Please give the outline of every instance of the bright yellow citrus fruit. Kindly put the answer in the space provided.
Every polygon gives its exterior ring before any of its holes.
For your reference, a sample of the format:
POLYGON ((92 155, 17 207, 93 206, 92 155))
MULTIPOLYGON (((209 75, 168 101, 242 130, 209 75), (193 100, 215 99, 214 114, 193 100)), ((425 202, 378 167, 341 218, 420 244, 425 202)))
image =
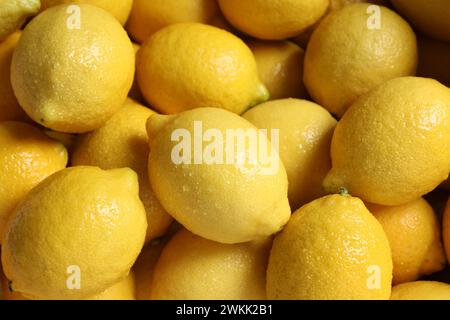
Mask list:
POLYGON ((425 199, 420 198, 406 204, 398 206, 383 206, 370 204, 366 204, 368 208, 374 215, 381 224, 388 238, 392 254, 393 264, 393 284, 397 284, 407 282, 414 281, 425 275, 428 275, 441 270, 446 266, 446 259, 441 240, 440 224, 432 208, 425 199))
POLYGON ((391 300, 450 300, 450 285, 445 283, 434 281, 416 281, 414 282, 404 283, 393 287, 392 292, 391 300))
POLYGON ((166 114, 171 114, 198 107, 213 107, 226 109, 239 114, 254 105, 268 99, 268 91, 258 78, 257 66, 253 54, 243 41, 227 31, 214 27, 197 23, 181 23, 166 27, 153 35, 149 40, 144 43, 138 53, 137 64, 137 75, 140 88, 147 101, 160 112, 166 114))
POLYGON ((450 169, 450 89, 431 79, 412 77, 404 77, 391 80, 358 99, 350 108, 338 124, 334 133, 331 149, 332 169, 324 181, 325 189, 330 192, 337 192, 344 186, 351 194, 359 197, 368 202, 385 205, 399 205, 412 201, 436 188, 448 176, 450 169))
POLYGON ((439 40, 446 41, 450 41, 450 3, 446 0, 391 0, 392 3, 397 10, 417 28, 424 33, 439 40))
POLYGON ((272 130, 279 129, 279 155, 286 169, 288 180, 288 195, 293 211, 306 203, 325 195, 322 186, 322 182, 331 167, 331 162, 329 153, 333 132, 337 123, 327 110, 316 104, 305 100, 291 99, 284 99, 266 102, 255 107, 246 112, 243 117, 259 128, 272 130))
POLYGON ((368 14, 369 4, 358 3, 350 5, 329 14, 315 30, 308 44, 305 57, 304 68, 304 82, 306 87, 314 100, 338 116, 342 116, 348 107, 361 95, 371 90, 380 84, 390 79, 403 76, 415 75, 417 65, 417 46, 415 34, 407 22, 394 12, 384 7, 379 7, 379 16, 374 13, 368 14))
POLYGON ((324 15, 329 4, 329 0, 249 0, 245 1, 233 0, 220 0, 218 1, 223 13, 229 22, 235 27, 241 31, 254 37, 267 40, 278 40, 285 39, 296 36, 307 28, 312 25, 324 15))
POLYGON ((419 60, 417 75, 419 76, 431 78, 437 80, 448 87, 450 87, 450 73, 447 71, 450 70, 450 43, 436 40, 423 36, 418 36, 419 60))
POLYGON ((270 41, 252 40, 247 42, 255 57, 258 69, 258 73, 261 80, 270 92, 270 97, 272 100, 286 98, 302 98, 307 95, 306 90, 303 84, 303 68, 304 50, 292 42, 288 41, 270 41))
POLYGON ((67 149, 60 143, 47 137, 42 131, 35 127, 25 123, 8 121, 6 122, 0 122, 0 235, 1 235, 8 219, 14 209, 30 190, 50 175, 65 168, 68 160, 67 149))
POLYGON ((313 201, 297 210, 281 233, 276 236, 271 251, 267 273, 267 294, 269 299, 333 300, 360 299, 389 299, 391 290, 392 270, 392 261, 388 240, 380 224, 366 208, 361 200, 347 195, 330 195, 313 201))
POLYGON ((21 37, 14 53, 11 70, 12 86, 20 104, 31 118, 45 127, 58 131, 69 133, 81 133, 93 130, 99 127, 121 107, 126 98, 133 81, 135 60, 132 44, 123 28, 113 17, 103 10, 87 4, 79 4, 81 12, 79 21, 75 13, 67 13, 68 5, 61 5, 47 9, 28 24, 21 37))
POLYGON ((198 299, 219 300, 260 300, 266 298, 265 287, 266 269, 271 243, 271 239, 257 241, 238 244, 223 244, 204 239, 183 229, 172 238, 164 248, 154 270, 150 291, 150 299, 155 300, 165 299, 174 300, 194 300, 198 299))
POLYGON ((4 40, 7 37, 13 33, 21 28, 28 18, 38 13, 41 4, 39 0, 0 0, 0 41, 4 40))
POLYGON ((133 0, 41 0, 41 10, 45 10, 50 7, 55 6, 62 4, 67 4, 71 3, 76 4, 88 4, 96 6, 103 9, 107 11, 112 14, 123 26, 127 20, 132 8, 133 0))
POLYGON ((0 43, 0 121, 13 120, 26 120, 26 114, 20 106, 14 94, 10 79, 10 71, 12 58, 14 50, 20 37, 20 32, 16 32, 0 43))
POLYGON ((146 209, 147 215, 148 225, 146 241, 162 236, 173 220, 164 210, 151 189, 148 177, 148 171, 147 166, 149 151, 148 137, 146 130, 146 121, 155 112, 130 100, 128 100, 120 110, 100 128, 79 138, 72 154, 72 165, 77 166, 84 165, 97 166, 103 169, 110 169, 128 167, 137 172, 139 179, 139 189, 140 197, 146 209))
POLYGON ((285 169, 276 151, 271 145, 265 134, 258 134, 258 129, 246 120, 235 114, 222 109, 210 108, 198 108, 170 116, 153 115, 147 123, 150 145, 149 168, 149 178, 154 191, 163 206, 175 219, 192 232, 210 240, 225 243, 244 242, 266 237, 280 230, 290 217, 290 210, 287 195, 287 177, 285 169), (199 142, 205 136, 209 141, 199 142), (266 150, 258 155, 258 150, 266 150))
POLYGON ((133 7, 131 14, 126 26, 127 30, 135 41, 142 43, 146 40, 153 34, 159 30, 172 24, 187 22, 195 22, 207 24, 217 25, 216 21, 222 16, 216 0, 154 0, 150 1, 146 0, 134 0, 133 7))
POLYGON ((89 297, 102 292, 127 276, 143 246, 147 226, 145 210, 138 196, 138 181, 136 173, 127 168, 105 171, 95 167, 75 167, 60 171, 47 178, 30 192, 16 209, 6 229, 2 246, 2 262, 5 274, 13 290, 22 293, 25 297, 44 299, 77 299, 89 297))

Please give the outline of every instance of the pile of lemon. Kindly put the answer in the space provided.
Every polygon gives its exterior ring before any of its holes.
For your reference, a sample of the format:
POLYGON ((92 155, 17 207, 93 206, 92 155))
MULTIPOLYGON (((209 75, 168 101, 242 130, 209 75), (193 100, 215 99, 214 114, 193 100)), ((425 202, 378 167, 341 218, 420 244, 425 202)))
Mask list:
POLYGON ((450 203, 445 210, 450 183, 446 182, 450 169, 450 2, 446 0, 133 0, 0 0, 0 201, 1 289, 3 299, 450 299, 450 203))

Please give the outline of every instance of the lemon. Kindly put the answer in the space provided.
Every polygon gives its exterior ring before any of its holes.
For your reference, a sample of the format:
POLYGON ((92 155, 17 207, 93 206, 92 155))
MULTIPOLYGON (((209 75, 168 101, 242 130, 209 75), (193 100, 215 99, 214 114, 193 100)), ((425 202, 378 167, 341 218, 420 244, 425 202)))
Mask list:
POLYGON ((13 56, 11 71, 12 86, 20 104, 31 118, 45 127, 58 131, 69 133, 82 133, 96 129, 109 119, 123 104, 133 81, 135 60, 132 44, 123 28, 113 17, 103 10, 90 5, 79 4, 81 15, 78 21, 76 13, 68 13, 69 5, 61 5, 47 9, 28 24, 20 39, 13 56))
POLYGON ((366 204, 371 213, 373 213, 382 226, 389 240, 393 262, 393 284, 397 284, 416 280, 425 275, 428 275, 441 270, 446 266, 446 259, 441 240, 440 224, 432 208, 423 197, 403 205, 387 207, 378 205, 366 204))
POLYGON ((404 283, 393 287, 392 292, 391 300, 450 300, 450 285, 445 283, 434 281, 417 281, 415 282, 404 283))
MULTIPOLYGON (((131 271, 128 276, 122 280, 113 285, 101 293, 84 299, 82 300, 135 300, 135 290, 134 275, 131 271)), ((18 292, 11 292, 8 287, 8 280, 3 277, 2 280, 2 287, 5 300, 30 300, 18 292)))
POLYGON ((450 73, 446 71, 450 70, 450 43, 436 40, 423 36, 418 36, 419 56, 419 61, 417 73, 418 76, 426 77, 435 79, 450 88, 450 73))
POLYGON ((4 40, 7 37, 13 33, 21 28, 28 18, 38 13, 41 4, 39 0, 0 0, 0 41, 4 40))
POLYGON ((322 182, 331 167, 331 162, 329 152, 332 135, 337 122, 325 109, 314 103, 305 100, 291 99, 284 99, 267 102, 254 107, 242 116, 259 128, 272 130, 280 129, 280 144, 279 151, 280 157, 286 169, 288 178, 288 195, 291 207, 294 210, 306 203, 325 195, 322 186, 322 182))
POLYGON ((444 214, 443 221, 443 239, 447 257, 450 262, 450 197, 447 203, 444 214))
POLYGON ((270 92, 270 99, 295 98, 302 98, 306 96, 306 90, 303 84, 303 68, 304 50, 292 42, 288 41, 270 41, 252 40, 247 42, 255 57, 258 69, 258 73, 261 80, 270 92))
POLYGON ((257 300, 265 299, 265 274, 271 243, 270 239, 238 244, 223 244, 204 239, 183 229, 172 238, 164 248, 156 265, 151 283, 150 296, 151 300, 196 300, 200 299, 215 300, 257 300))
POLYGON ((404 77, 388 81, 357 100, 350 108, 338 124, 334 133, 331 149, 332 169, 323 182, 326 191, 336 192, 344 186, 352 194, 368 202, 385 205, 400 205, 414 200, 431 191, 448 177, 450 166, 450 89, 431 79, 412 77, 404 77))
POLYGON ((267 294, 269 299, 311 299, 315 300, 378 299, 389 299, 391 290, 392 268, 392 262, 388 239, 383 231, 382 227, 366 208, 361 200, 347 195, 330 195, 313 201, 297 210, 281 233, 276 235, 270 255, 267 273, 267 294))
POLYGON ((163 206, 175 219, 192 232, 210 240, 225 243, 244 242, 266 237, 280 230, 290 217, 290 211, 287 195, 287 177, 285 169, 279 158, 278 154, 268 141, 266 135, 246 120, 233 113, 218 108, 197 108, 173 116, 152 115, 147 124, 151 152, 149 158, 149 178, 154 191, 163 206), (265 150, 262 155, 258 150, 265 150))
POLYGON ((102 292, 127 276, 143 245, 147 226, 145 210, 138 196, 138 177, 131 169, 125 168, 105 171, 95 167, 75 167, 59 171, 43 181, 29 193, 16 209, 6 229, 2 246, 2 261, 6 277, 10 280, 10 287, 15 291, 22 293, 25 297, 45 299, 74 299, 85 298, 102 292))
POLYGON ((142 43, 146 40, 153 34, 159 30, 172 24, 187 22, 195 22, 207 24, 217 25, 216 21, 222 16, 216 0, 154 0, 150 1, 146 0, 134 0, 133 7, 131 14, 126 26, 128 32, 135 41, 142 43))
POLYGON ((65 168, 68 160, 68 156, 67 151, 62 144, 49 138, 40 129, 28 124, 19 122, 7 121, 5 122, 0 122, 0 228, 0 234, 2 233, 7 220, 11 213, 21 200, 26 196, 28 192, 43 180, 52 174, 65 168))
POLYGON ((41 10, 45 10, 50 7, 55 6, 62 4, 67 4, 71 3, 76 4, 88 4, 96 6, 103 9, 107 11, 112 14, 123 26, 127 20, 132 8, 133 0, 71 0, 41 0, 42 5, 41 10))
POLYGON ((146 42, 142 46, 138 53, 137 64, 137 75, 140 88, 147 101, 160 112, 166 114, 171 114, 198 107, 210 107, 223 108, 237 113, 241 113, 251 106, 268 99, 268 93, 266 87, 259 81, 256 63, 251 51, 240 39, 228 32, 215 27, 194 23, 179 23, 165 28, 157 32, 146 42))
POLYGON ((318 26, 323 18, 327 16, 328 13, 341 9, 346 6, 356 3, 370 3, 378 5, 389 6, 387 0, 330 0, 330 4, 328 8, 327 13, 319 19, 316 23, 309 27, 303 32, 299 35, 294 38, 293 41, 305 49, 307 45, 313 32, 318 26))
POLYGON ((450 41, 450 3, 446 0, 391 0, 391 2, 398 11, 420 31, 436 39, 444 41, 450 41))
POLYGON ((20 106, 14 94, 10 79, 10 72, 11 62, 14 50, 20 37, 20 32, 16 32, 0 43, 0 121, 13 120, 26 120, 26 116, 25 113, 20 106))
POLYGON ((329 4, 329 0, 274 0, 270 1, 264 0, 250 0, 246 1, 232 0, 220 0, 218 1, 223 13, 229 22, 235 27, 241 31, 254 37, 266 40, 279 40, 289 38, 297 35, 307 28, 315 23, 326 11, 329 4))
POLYGON ((368 14, 370 4, 356 3, 331 13, 323 20, 314 32, 308 44, 305 56, 304 67, 304 83, 310 94, 315 101, 336 115, 342 116, 348 107, 360 96, 386 81, 393 78, 415 74, 417 65, 417 46, 415 34, 409 25, 398 15, 386 7, 379 7, 379 17, 376 13, 368 14))
POLYGON ((123 108, 120 110, 100 128, 79 138, 72 154, 72 165, 76 166, 83 165, 97 166, 103 169, 111 169, 124 167, 128 167, 137 172, 139 179, 139 186, 140 197, 146 209, 148 225, 146 241, 163 235, 166 230, 172 221, 172 218, 166 213, 153 193, 148 180, 148 175, 147 164, 149 151, 148 142, 148 138, 146 130, 146 121, 154 112, 128 99, 123 108))
POLYGON ((134 273, 130 272, 127 277, 113 285, 101 293, 93 296, 84 300, 136 300, 135 295, 135 278, 134 273))

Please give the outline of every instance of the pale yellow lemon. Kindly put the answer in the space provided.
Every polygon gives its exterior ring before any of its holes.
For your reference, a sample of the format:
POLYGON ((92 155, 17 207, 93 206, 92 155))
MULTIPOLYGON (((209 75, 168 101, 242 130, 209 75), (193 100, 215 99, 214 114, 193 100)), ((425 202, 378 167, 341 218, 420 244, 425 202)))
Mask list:
POLYGON ((222 16, 216 0, 154 0, 150 1, 146 0, 134 0, 133 7, 131 14, 126 26, 127 30, 135 41, 142 43, 150 37, 154 33, 163 28, 172 24, 186 22, 195 22, 207 24, 217 25, 222 16))
POLYGON ((388 238, 392 254, 393 264, 393 285, 416 280, 423 276, 431 274, 441 270, 446 267, 446 259, 445 254, 441 240, 440 224, 433 209, 424 198, 420 198, 403 205, 397 206, 383 206, 370 204, 366 204, 368 208, 381 224, 388 238))
POLYGON ((391 0, 391 2, 398 11, 410 22, 423 33, 442 41, 450 41, 450 3, 446 0, 391 0))
POLYGON ((409 25, 399 15, 387 8, 379 6, 377 11, 368 13, 370 4, 357 3, 347 6, 340 10, 334 11, 324 18, 320 24, 315 30, 308 44, 305 56, 304 69, 304 82, 307 89, 314 100, 338 116, 342 116, 348 107, 360 96, 386 81, 397 77, 414 75, 417 67, 417 46, 415 34, 409 25))
POLYGON ((60 143, 47 137, 41 130, 29 124, 19 122, 7 121, 5 122, 0 122, 0 235, 2 234, 8 218, 14 209, 23 199, 29 191, 50 175, 65 168, 68 160, 67 149, 60 143))
POLYGON ((446 283, 434 281, 416 281, 414 282, 404 283, 393 287, 392 291, 391 300, 450 300, 450 285, 446 283))
POLYGON ((285 39, 296 36, 320 19, 325 13, 329 4, 329 0, 249 0, 245 1, 233 0, 220 0, 218 1, 223 13, 229 22, 240 31, 257 38, 267 40, 278 40, 285 39))
POLYGON ((136 173, 127 168, 116 169, 105 171, 95 167, 73 167, 58 172, 43 181, 28 194, 15 210, 6 229, 2 245, 2 262, 5 274, 13 291, 21 292, 25 297, 44 299, 75 299, 86 298, 102 292, 127 276, 143 246, 147 225, 145 209, 138 195, 138 179, 136 173))
POLYGON ((96 6, 103 9, 107 11, 112 14, 123 26, 127 20, 132 8, 133 0, 41 0, 41 10, 45 10, 50 7, 55 6, 62 4, 67 4, 71 3, 76 4, 88 4, 96 6))
POLYGON ((103 10, 87 4, 78 4, 82 13, 78 22, 78 17, 67 13, 68 5, 61 5, 47 9, 31 21, 24 30, 14 53, 11 68, 11 77, 13 89, 20 104, 33 120, 50 129, 68 133, 82 133, 96 129, 109 119, 123 104, 131 87, 134 75, 135 58, 132 44, 122 26, 109 14, 103 10))
POLYGON ((167 27, 160 30, 144 43, 138 53, 137 62, 137 75, 140 88, 148 103, 162 113, 171 114, 198 107, 213 107, 226 109, 239 114, 254 105, 268 99, 268 91, 259 79, 255 59, 251 51, 242 40, 227 31, 214 27, 197 23, 179 23, 167 27))
POLYGON ((332 169, 324 180, 325 189, 330 192, 337 192, 344 186, 351 194, 359 197, 368 202, 385 205, 399 205, 412 201, 436 188, 448 176, 450 169, 450 89, 431 79, 412 77, 404 77, 388 81, 360 98, 352 105, 338 124, 334 133, 331 149, 332 169))
POLYGON ((260 129, 279 130, 279 155, 286 169, 288 180, 288 195, 293 211, 308 202, 325 195, 321 183, 331 167, 331 161, 329 152, 334 129, 337 123, 327 110, 312 102, 296 99, 283 99, 266 102, 255 107, 246 112, 243 116, 260 129))
POLYGON ((103 169, 111 169, 115 168, 128 167, 137 172, 139 179, 139 189, 140 197, 145 207, 147 214, 148 225, 146 241, 162 236, 173 220, 164 210, 151 189, 148 177, 147 163, 149 152, 148 138, 146 130, 146 121, 155 112, 129 99, 121 110, 120 110, 100 128, 90 133, 80 136, 72 153, 71 162, 73 166, 86 165, 97 166, 103 169))
POLYGON ((255 57, 258 69, 258 73, 261 80, 270 92, 270 99, 295 98, 302 98, 306 96, 306 90, 303 84, 303 68, 304 50, 292 42, 288 41, 270 41, 252 40, 247 42, 255 57))
POLYGON ((269 299, 333 300, 360 299, 389 299, 391 291, 392 269, 392 260, 388 240, 381 225, 366 208, 361 200, 347 195, 330 195, 311 202, 297 210, 281 233, 275 237, 269 260, 267 275, 267 294, 269 299))
POLYGON ((173 116, 152 115, 146 125, 150 140, 149 177, 153 190, 163 206, 175 219, 192 232, 210 240, 225 243, 234 243, 250 241, 266 237, 280 230, 290 217, 290 210, 287 195, 287 178, 286 171, 276 151, 271 145, 264 133, 259 134, 258 129, 246 120, 231 112, 215 108, 197 108, 173 116))
POLYGON ((39 0, 0 0, 0 41, 4 40, 7 37, 13 33, 21 28, 28 18, 38 13, 41 4, 39 0))
POLYGON ((203 299, 212 300, 258 300, 266 298, 265 287, 265 280, 267 262, 271 244, 271 239, 257 241, 238 244, 223 244, 204 239, 191 233, 184 228, 172 238, 164 248, 155 268, 150 289, 150 299, 189 300, 203 299))

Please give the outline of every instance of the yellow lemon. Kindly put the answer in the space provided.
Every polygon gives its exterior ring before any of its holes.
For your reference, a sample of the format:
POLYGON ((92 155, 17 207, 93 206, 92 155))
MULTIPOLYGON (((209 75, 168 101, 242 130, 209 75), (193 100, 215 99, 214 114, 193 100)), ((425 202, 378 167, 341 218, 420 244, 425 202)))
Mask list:
POLYGON ((304 69, 304 82, 306 87, 314 100, 338 116, 342 116, 348 107, 360 96, 386 81, 393 78, 415 74, 417 65, 417 46, 415 34, 409 25, 399 15, 387 8, 379 6, 375 11, 368 11, 371 5, 359 3, 350 5, 329 14, 320 24, 314 32, 308 44, 305 56, 304 69))
POLYGON ((11 71, 12 86, 20 104, 31 118, 45 127, 58 131, 69 133, 81 133, 97 129, 120 108, 125 100, 133 81, 135 60, 132 44, 123 28, 113 17, 103 10, 90 5, 79 4, 80 12, 68 13, 69 5, 62 5, 48 9, 32 20, 25 29, 20 39, 13 56, 11 71))
POLYGON ((270 92, 270 99, 293 98, 303 98, 307 94, 303 84, 303 68, 304 50, 293 43, 289 41, 268 41, 252 40, 247 42, 255 57, 258 69, 258 73, 261 80, 270 92))
POLYGON ((107 11, 112 14, 123 26, 127 20, 132 8, 133 0, 41 0, 42 5, 41 10, 45 10, 50 7, 55 6, 62 4, 67 4, 71 3, 76 4, 88 4, 96 6, 103 9, 107 11))
POLYGON ((450 3, 446 0, 391 0, 391 2, 397 10, 417 28, 422 32, 441 41, 450 41, 450 3))
POLYGON ((297 35, 316 22, 326 11, 329 4, 329 0, 274 0, 270 1, 264 0, 249 0, 245 1, 233 0, 218 0, 223 13, 229 22, 235 27, 241 31, 257 38, 268 40, 279 40, 289 38, 297 35))
POLYGON ((13 33, 21 28, 28 18, 38 13, 41 4, 39 0, 0 0, 0 41, 1 41, 13 33))
POLYGON ((238 244, 222 244, 199 237, 183 229, 172 238, 164 248, 154 270, 150 291, 150 299, 155 300, 163 299, 178 300, 195 300, 199 299, 218 300, 253 300, 266 299, 265 286, 265 280, 267 261, 270 249, 271 239, 257 241, 238 244))
POLYGON ((146 40, 153 34, 159 30, 172 24, 187 22, 195 22, 207 24, 217 25, 218 17, 222 16, 216 0, 154 0, 150 1, 146 0, 134 0, 133 7, 131 14, 126 26, 127 30, 135 41, 142 43, 146 40))
POLYGON ((145 210, 138 196, 138 176, 130 169, 126 168, 104 171, 95 167, 75 167, 59 171, 43 181, 29 193, 16 209, 6 229, 2 246, 2 262, 5 274, 13 290, 22 293, 25 297, 45 299, 74 299, 85 298, 102 292, 127 276, 144 243, 147 225, 145 210))
POLYGON ((329 153, 333 132, 337 122, 325 109, 314 103, 304 100, 288 99, 266 102, 255 107, 246 112, 243 117, 259 128, 272 130, 279 129, 279 151, 280 157, 286 169, 288 178, 288 195, 293 211, 306 203, 325 195, 321 183, 331 167, 331 162, 329 153))
POLYGON ((366 208, 361 200, 347 195, 330 195, 313 201, 297 210, 281 233, 275 237, 269 260, 267 275, 267 294, 269 299, 311 299, 315 300, 354 299, 389 299, 391 290, 392 270, 392 261, 388 240, 380 224, 366 208))
POLYGON ((328 8, 327 13, 323 16, 313 25, 309 27, 303 32, 299 35, 294 38, 293 41, 302 47, 306 48, 311 36, 313 32, 318 26, 323 18, 329 13, 333 11, 338 10, 346 6, 350 5, 354 3, 370 3, 378 5, 388 6, 390 4, 384 0, 330 0, 330 4, 328 8))
POLYGON ((412 282, 400 284, 392 288, 392 293, 391 300, 450 300, 450 285, 445 283, 434 281, 416 281, 412 282))
POLYGON ((161 236, 169 226, 172 221, 172 219, 164 210, 151 189, 148 179, 148 175, 147 164, 149 152, 148 138, 146 130, 146 121, 154 112, 149 109, 129 100, 122 109, 118 112, 100 128, 79 138, 72 154, 72 165, 76 166, 83 165, 97 166, 103 169, 111 169, 124 167, 128 167, 137 172, 139 179, 139 189, 140 197, 146 209, 147 214, 148 226, 146 239, 149 240, 161 236))
POLYGON ((442 270, 446 265, 445 253, 441 241, 440 225, 432 207, 422 198, 413 201, 403 205, 390 207, 370 204, 366 204, 368 209, 370 210, 381 224, 388 238, 392 254, 393 264, 393 284, 397 284, 416 280, 423 276, 442 270))
POLYGON ((26 195, 33 188, 50 175, 65 168, 68 160, 68 156, 67 151, 62 144, 49 138, 40 130, 26 123, 8 121, 0 123, 0 232, 1 236, 7 220, 13 210, 26 195))
POLYGON ((337 125, 331 145, 332 169, 324 180, 324 188, 330 192, 337 192, 344 186, 351 194, 359 197, 368 202, 385 205, 399 205, 412 201, 436 188, 448 176, 450 169, 450 89, 431 79, 412 77, 404 77, 388 81, 355 102, 337 125))
POLYGON ((138 53, 137 64, 137 75, 140 88, 147 101, 159 111, 166 114, 171 114, 198 107, 210 107, 223 108, 237 113, 241 113, 251 106, 268 99, 268 93, 266 87, 259 81, 255 59, 250 49, 239 38, 224 30, 211 26, 194 23, 182 23, 169 26, 157 32, 146 42, 142 46, 138 53))
POLYGON ((447 71, 450 70, 450 43, 436 40, 423 36, 418 36, 419 57, 419 61, 417 73, 418 76, 426 77, 435 79, 450 88, 450 73, 447 71))
POLYGON ((278 154, 267 139, 266 135, 246 120, 235 114, 221 109, 211 108, 198 108, 171 116, 152 115, 147 124, 151 152, 149 158, 149 178, 154 191, 163 206, 175 219, 192 232, 210 240, 226 243, 244 242, 266 237, 280 230, 290 217, 290 211, 287 195, 287 177, 285 169, 279 158, 278 154))
MULTIPOLYGON (((128 276, 122 280, 113 285, 101 293, 84 299, 82 300, 135 300, 135 288, 134 275, 131 271, 128 276)), ((18 292, 11 291, 8 287, 8 281, 3 275, 2 280, 2 289, 5 300, 30 300, 18 292)))
POLYGON ((446 252, 448 260, 450 260, 450 197, 447 203, 444 214, 443 221, 443 239, 446 252))
POLYGON ((14 94, 10 79, 10 70, 13 53, 18 41, 20 37, 20 32, 16 32, 0 43, 0 121, 13 120, 25 120, 26 116, 25 113, 20 106, 14 94))

